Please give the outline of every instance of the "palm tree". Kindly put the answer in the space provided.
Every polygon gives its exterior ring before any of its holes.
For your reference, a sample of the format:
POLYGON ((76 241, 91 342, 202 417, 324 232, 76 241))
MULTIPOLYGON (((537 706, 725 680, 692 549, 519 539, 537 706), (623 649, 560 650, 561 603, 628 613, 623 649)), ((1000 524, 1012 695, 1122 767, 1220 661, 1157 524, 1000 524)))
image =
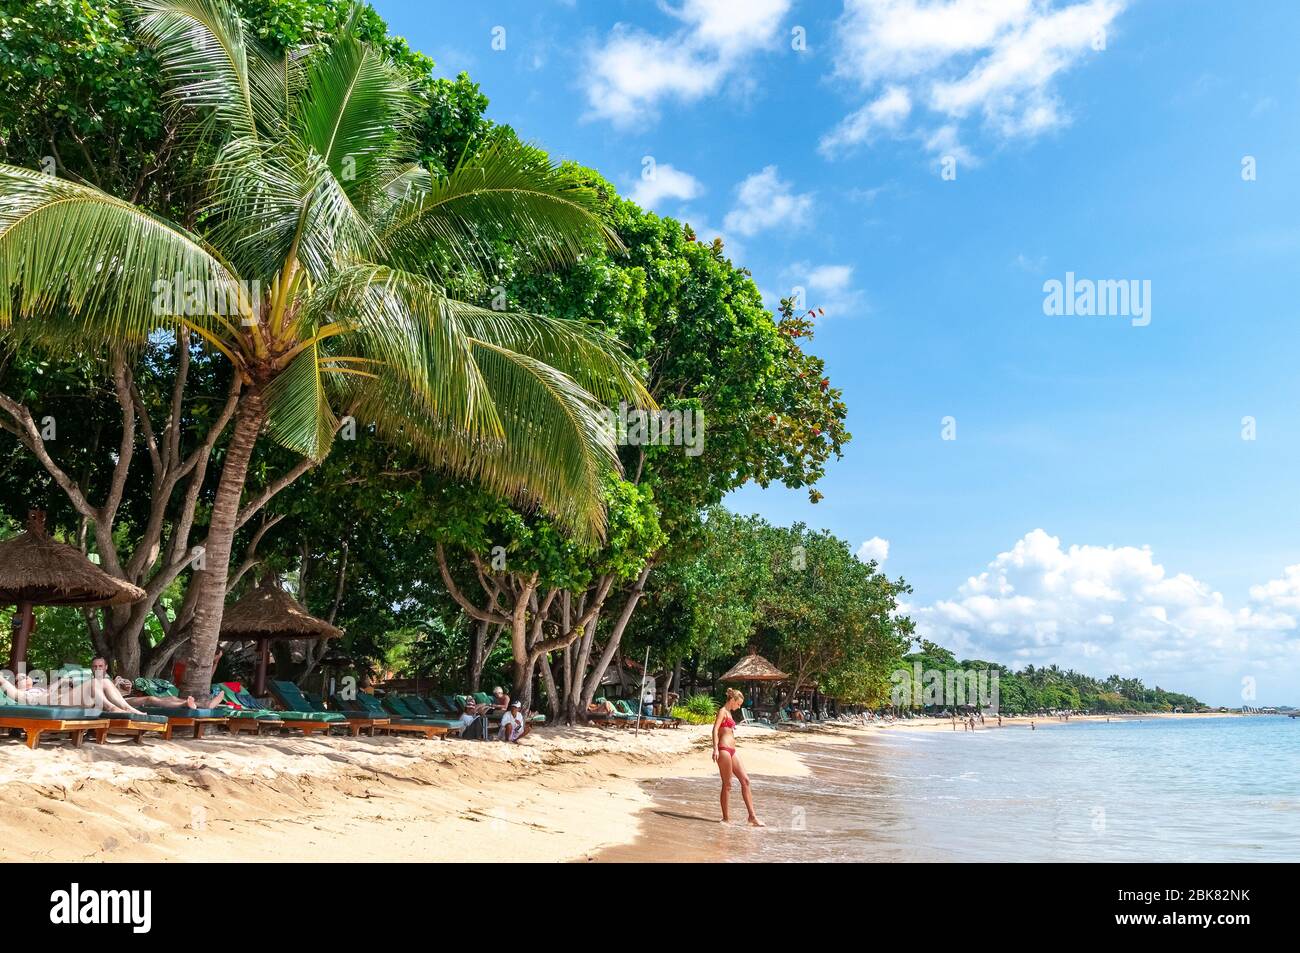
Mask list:
POLYGON ((204 567, 192 581, 199 589, 184 693, 206 691, 226 594, 231 549, 249 463, 260 435, 315 460, 328 454, 342 410, 412 442, 435 464, 521 502, 538 504, 569 529, 592 539, 604 532, 601 476, 618 461, 602 408, 622 398, 652 407, 635 368, 609 338, 580 324, 479 308, 454 299, 443 289, 459 275, 493 272, 495 243, 507 237, 546 266, 571 261, 596 242, 618 242, 597 217, 597 197, 519 144, 500 138, 478 149, 442 178, 408 160, 416 102, 412 87, 391 61, 348 29, 330 46, 270 54, 224 0, 139 0, 137 30, 164 68, 193 164, 202 169, 200 202, 189 229, 86 185, 15 167, 0 166, 0 332, 57 349, 94 344, 130 349, 161 328, 183 326, 230 361, 243 386, 212 508, 204 567))

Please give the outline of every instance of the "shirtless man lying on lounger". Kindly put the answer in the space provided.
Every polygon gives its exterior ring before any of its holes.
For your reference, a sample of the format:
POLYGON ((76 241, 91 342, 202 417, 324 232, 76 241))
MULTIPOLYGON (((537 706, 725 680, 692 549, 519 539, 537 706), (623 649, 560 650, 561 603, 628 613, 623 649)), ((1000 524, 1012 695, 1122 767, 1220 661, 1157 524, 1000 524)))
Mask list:
POLYGON ((209 698, 197 700, 192 696, 181 697, 173 696, 151 696, 135 692, 132 681, 118 676, 112 680, 119 690, 125 693, 125 699, 129 703, 140 707, 178 709, 183 708, 194 709, 201 708, 212 709, 223 704, 223 693, 218 691, 209 698))
POLYGON ((76 684, 71 678, 65 676, 54 683, 50 692, 54 704, 118 713, 145 714, 127 701, 113 682, 107 678, 107 661, 101 657, 96 657, 92 662, 93 677, 76 684))

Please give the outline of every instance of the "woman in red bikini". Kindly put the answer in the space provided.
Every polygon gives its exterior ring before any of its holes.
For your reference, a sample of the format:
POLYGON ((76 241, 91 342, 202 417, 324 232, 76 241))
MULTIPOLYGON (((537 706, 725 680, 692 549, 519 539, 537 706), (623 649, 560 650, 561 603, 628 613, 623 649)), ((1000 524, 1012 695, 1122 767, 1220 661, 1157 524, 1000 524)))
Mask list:
POLYGON ((741 793, 748 812, 748 823, 757 827, 764 826, 754 812, 749 779, 736 752, 734 735, 736 723, 731 713, 740 708, 745 700, 743 694, 733 689, 727 689, 725 705, 719 709, 712 731, 713 759, 719 768, 722 782, 720 800, 723 823, 729 822, 729 795, 733 774, 740 781, 741 793))

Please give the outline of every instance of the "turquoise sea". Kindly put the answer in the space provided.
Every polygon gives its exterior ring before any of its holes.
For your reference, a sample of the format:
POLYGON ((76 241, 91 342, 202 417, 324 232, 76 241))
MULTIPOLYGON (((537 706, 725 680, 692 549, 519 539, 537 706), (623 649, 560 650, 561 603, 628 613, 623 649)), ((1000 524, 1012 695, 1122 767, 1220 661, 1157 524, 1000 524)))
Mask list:
POLYGON ((754 776, 758 813, 770 827, 759 831, 717 824, 716 783, 664 777, 648 786, 657 803, 645 816, 637 844, 608 851, 600 859, 676 860, 1041 861, 1300 861, 1300 720, 1279 716, 1243 717, 1125 719, 1108 722, 1080 721, 955 732, 891 728, 853 739, 852 745, 819 744, 813 735, 797 747, 812 776, 794 779, 754 776))

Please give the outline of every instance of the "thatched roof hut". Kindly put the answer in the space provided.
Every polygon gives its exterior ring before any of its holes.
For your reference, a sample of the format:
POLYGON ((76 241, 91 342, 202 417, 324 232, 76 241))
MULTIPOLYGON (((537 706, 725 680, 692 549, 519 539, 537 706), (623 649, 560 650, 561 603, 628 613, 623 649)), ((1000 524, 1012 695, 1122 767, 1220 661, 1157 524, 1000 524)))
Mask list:
POLYGON ((44 513, 35 510, 29 515, 26 532, 0 542, 0 605, 68 605, 82 607, 116 605, 136 602, 146 597, 144 590, 112 576, 86 558, 77 548, 51 539, 46 532, 44 513))
POLYGON ((325 621, 313 616, 273 578, 268 578, 224 611, 220 635, 222 641, 256 641, 258 645, 258 660, 253 694, 260 697, 265 695, 271 640, 322 640, 339 638, 344 634, 342 630, 325 621))
POLYGON ((92 607, 134 603, 146 597, 144 590, 110 575, 92 562, 76 548, 51 539, 46 532, 44 512, 33 510, 29 515, 25 532, 0 542, 0 605, 15 605, 17 609, 14 619, 9 668, 15 672, 25 665, 29 640, 35 625, 34 605, 92 607))
POLYGON ((777 682, 787 680, 790 676, 776 668, 771 662, 756 653, 751 653, 743 658, 726 673, 720 677, 719 681, 728 682, 777 682))
POLYGON ((342 630, 312 615, 273 579, 267 579, 224 611, 220 638, 225 641, 239 641, 273 639, 331 639, 340 637, 344 634, 342 630))

